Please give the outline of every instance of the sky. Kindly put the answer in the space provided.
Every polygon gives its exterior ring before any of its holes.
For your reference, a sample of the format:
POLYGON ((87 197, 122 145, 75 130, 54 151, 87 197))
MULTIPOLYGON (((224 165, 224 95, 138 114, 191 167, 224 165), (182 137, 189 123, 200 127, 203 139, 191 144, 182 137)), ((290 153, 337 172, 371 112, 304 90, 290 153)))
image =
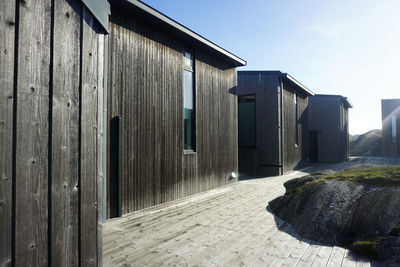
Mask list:
POLYGON ((400 98, 400 4, 400 0, 237 0, 142 0, 147 4, 236 55, 247 61, 247 66, 237 70, 278 70, 288 73, 315 93, 324 94, 338 94, 348 97, 354 106, 350 111, 350 134, 360 134, 369 130, 381 128, 381 99, 400 98))

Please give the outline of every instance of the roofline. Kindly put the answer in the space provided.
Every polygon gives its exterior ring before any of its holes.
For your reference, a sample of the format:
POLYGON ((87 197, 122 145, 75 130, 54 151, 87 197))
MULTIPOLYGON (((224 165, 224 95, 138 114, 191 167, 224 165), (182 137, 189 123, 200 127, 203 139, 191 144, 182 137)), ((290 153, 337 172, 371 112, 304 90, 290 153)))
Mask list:
POLYGON ((391 99, 381 99, 381 101, 400 101, 400 98, 393 98, 391 99))
POLYGON ((282 73, 282 75, 281 76, 289 80, 295 84, 299 87, 303 89, 305 92, 311 96, 314 96, 315 95, 314 92, 313 92, 305 86, 299 82, 287 73, 282 73))
POLYGON ((342 99, 345 104, 346 104, 348 108, 354 108, 353 104, 350 101, 347 97, 340 95, 335 95, 331 94, 333 95, 327 94, 317 94, 314 96, 319 97, 338 97, 342 99))
POLYGON ((248 63, 239 57, 233 54, 221 47, 202 36, 198 34, 176 21, 155 9, 148 5, 140 1, 136 0, 124 0, 133 5, 148 14, 158 19, 177 30, 191 37, 210 48, 226 56, 235 62, 237 66, 244 66, 248 63))
POLYGON ((314 96, 314 92, 313 92, 309 89, 294 78, 287 73, 284 73, 278 70, 245 70, 241 71, 238 71, 238 74, 243 73, 263 74, 276 75, 282 78, 284 78, 290 81, 300 88, 307 94, 310 96, 314 96))

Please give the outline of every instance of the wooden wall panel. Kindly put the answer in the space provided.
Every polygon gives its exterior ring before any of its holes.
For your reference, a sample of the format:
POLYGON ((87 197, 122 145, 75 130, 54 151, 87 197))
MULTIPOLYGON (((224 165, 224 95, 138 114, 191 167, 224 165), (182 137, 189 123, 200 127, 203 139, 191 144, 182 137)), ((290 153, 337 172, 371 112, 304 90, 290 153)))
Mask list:
POLYGON ((12 252, 12 182, 13 135, 13 124, 14 86, 14 75, 15 27, 17 22, 15 16, 15 1, 2 1, 0 5, 0 59, 0 148, 0 216, 0 266, 7 266, 11 264, 12 252))
POLYGON ((16 141, 15 212, 15 266, 46 266, 48 262, 47 245, 48 241, 48 166, 49 156, 48 152, 49 122, 49 93, 50 77, 49 73, 50 59, 51 0, 34 0, 20 2, 19 13, 18 56, 16 114, 16 141), (26 226, 29 221, 29 227, 26 226))
POLYGON ((102 172, 101 163, 102 133, 97 127, 103 127, 102 109, 104 32, 99 27, 90 12, 86 10, 80 0, 63 0, 8 1, 0 4, 0 33, 3 39, 0 45, 1 96, 0 103, 0 134, 2 145, 0 168, 0 222, 0 266, 53 266, 94 265, 101 264, 101 237, 98 230, 102 211, 96 207, 102 196, 97 190, 97 186, 101 186, 102 172))
POLYGON ((51 219, 51 242, 54 248, 52 251, 51 264, 55 266, 79 265, 79 156, 79 127, 80 63, 80 45, 81 9, 79 1, 70 1, 70 4, 61 0, 56 0, 54 10, 54 51, 64 51, 60 53, 54 53, 53 82, 52 117, 52 166, 51 219))
POLYGON ((80 260, 82 266, 97 266, 97 213, 97 182, 98 176, 97 169, 97 138, 98 140, 97 107, 98 102, 97 96, 99 92, 98 83, 98 36, 95 30, 97 29, 95 20, 91 15, 89 11, 84 7, 82 17, 83 17, 82 36, 82 69, 81 102, 81 149, 80 182, 80 228, 81 256, 80 260))
POLYGON ((301 166, 307 161, 308 153, 308 131, 305 130, 309 128, 307 124, 308 118, 308 98, 300 93, 297 93, 298 109, 298 144, 296 145, 295 113, 294 96, 295 88, 289 84, 284 83, 284 92, 283 96, 284 112, 284 142, 285 140, 284 149, 284 172, 290 171, 301 166))
POLYGON ((400 99, 383 99, 381 103, 382 107, 382 150, 383 156, 388 157, 400 157, 400 99), (392 128, 391 124, 392 116, 396 116, 397 120, 396 119, 397 129, 397 138, 398 136, 397 142, 392 142, 392 128))
POLYGON ((190 44, 186 44, 180 39, 138 17, 131 16, 115 8, 110 25, 110 34, 109 57, 110 64, 109 75, 108 120, 117 115, 122 116, 123 130, 123 142, 122 201, 122 212, 126 213, 152 206, 222 185, 228 182, 229 173, 237 170, 237 147, 236 96, 228 91, 236 86, 236 69, 220 60, 210 57, 209 53, 190 44), (183 50, 186 45, 194 50, 195 57, 196 113, 196 153, 184 154, 183 147, 183 50))
MULTIPOLYGON (((238 86, 236 92, 237 95, 245 95, 256 94, 256 147, 253 153, 257 154, 258 161, 255 165, 257 169, 252 170, 251 173, 258 173, 256 176, 266 174, 266 172, 260 173, 260 167, 267 168, 279 168, 280 163, 279 140, 280 136, 279 121, 280 123, 279 115, 278 78, 276 74, 271 73, 271 74, 260 72, 247 72, 246 71, 238 73, 238 86)), ((247 147, 243 152, 242 158, 249 153, 249 149, 247 147)), ((239 155, 243 150, 239 147, 239 155)))
MULTIPOLYGON (((283 164, 284 173, 304 165, 308 158, 308 97, 301 93, 298 93, 299 143, 295 146, 294 97, 294 93, 299 91, 298 87, 286 81, 282 83, 280 77, 281 73, 277 71, 239 71, 238 76, 238 87, 236 91, 236 95, 243 95, 256 94, 256 147, 253 154, 258 153, 258 159, 256 165, 251 164, 253 169, 250 173, 258 173, 254 176, 268 176, 281 174, 281 165, 283 164), (281 86, 283 86, 283 116, 281 117, 281 86), (283 119, 283 132, 284 144, 282 152, 281 141, 281 127, 283 119), (284 154, 284 162, 282 163, 281 153, 285 153, 284 154)), ((239 158, 244 159, 249 152, 249 148, 243 149, 239 148, 239 158)), ((249 164, 239 162, 239 165, 243 167, 249 164)))
POLYGON ((318 162, 338 162, 342 160, 342 150, 343 142, 341 126, 341 105, 340 97, 332 96, 333 97, 319 96, 310 97, 309 111, 309 131, 318 131, 318 162))

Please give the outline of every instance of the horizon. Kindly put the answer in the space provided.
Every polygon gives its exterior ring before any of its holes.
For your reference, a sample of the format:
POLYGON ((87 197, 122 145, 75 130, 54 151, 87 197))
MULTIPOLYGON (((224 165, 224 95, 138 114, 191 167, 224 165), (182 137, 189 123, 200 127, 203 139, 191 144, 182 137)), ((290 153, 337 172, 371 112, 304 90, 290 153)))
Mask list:
POLYGON ((194 1, 172 0, 166 1, 142 0, 147 4, 248 62, 247 66, 238 68, 238 70, 278 70, 288 73, 315 93, 342 95, 349 98, 355 107, 349 111, 349 133, 353 135, 366 133, 370 130, 382 128, 381 113, 381 99, 400 98, 399 90, 396 81, 400 73, 400 53, 394 53, 400 45, 400 35, 391 33, 400 31, 400 21, 397 14, 400 9, 400 1, 386 0, 377 2, 370 0, 365 1, 355 0, 350 2, 342 0, 331 2, 316 0, 297 2, 270 0, 271 1, 254 0, 245 5, 240 0, 226 1, 194 1), (231 15, 240 14, 236 19, 231 15), (207 19, 203 18, 207 13, 207 19))

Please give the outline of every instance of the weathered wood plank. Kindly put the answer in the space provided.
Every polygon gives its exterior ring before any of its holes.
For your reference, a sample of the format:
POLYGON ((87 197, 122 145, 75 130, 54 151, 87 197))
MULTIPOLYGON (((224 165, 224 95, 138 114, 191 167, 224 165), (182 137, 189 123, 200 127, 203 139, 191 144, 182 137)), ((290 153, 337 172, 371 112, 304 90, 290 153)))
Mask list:
POLYGON ((13 125, 14 85, 14 61, 15 27, 17 22, 15 16, 15 1, 2 1, 0 4, 0 39, 2 40, 0 43, 0 130, 0 201, 0 230, 0 266, 7 266, 11 264, 12 250, 12 163, 13 125))
POLYGON ((333 249, 331 254, 328 260, 328 262, 326 266, 329 267, 340 266, 343 260, 344 255, 346 250, 344 248, 338 247, 335 246, 333 249))
POLYGON ((52 170, 51 215, 51 239, 52 249, 51 266, 63 266, 78 265, 79 261, 79 214, 79 168, 79 107, 80 53, 81 3, 76 0, 68 1, 56 0, 54 4, 54 51, 52 115, 52 170))
POLYGON ((103 210, 103 183, 104 175, 105 171, 103 167, 104 157, 103 159, 104 147, 104 114, 103 110, 104 106, 104 66, 105 40, 106 36, 102 34, 98 34, 98 57, 97 82, 97 86, 98 90, 97 97, 97 201, 96 199, 97 207, 97 243, 96 241, 97 250, 98 266, 102 266, 102 232, 103 210))
POLYGON ((89 11, 84 6, 82 17, 83 17, 82 58, 82 80, 81 103, 81 168, 80 179, 81 201, 80 220, 81 234, 80 238, 81 246, 81 266, 97 266, 98 261, 97 256, 97 210, 98 206, 97 199, 97 129, 97 106, 98 84, 98 35, 96 32, 97 27, 96 22, 89 11))
POLYGON ((48 150, 49 116, 50 52, 51 0, 19 1, 19 23, 17 87, 16 144, 15 212, 15 266, 45 266, 49 263, 47 249, 48 243, 48 150))

